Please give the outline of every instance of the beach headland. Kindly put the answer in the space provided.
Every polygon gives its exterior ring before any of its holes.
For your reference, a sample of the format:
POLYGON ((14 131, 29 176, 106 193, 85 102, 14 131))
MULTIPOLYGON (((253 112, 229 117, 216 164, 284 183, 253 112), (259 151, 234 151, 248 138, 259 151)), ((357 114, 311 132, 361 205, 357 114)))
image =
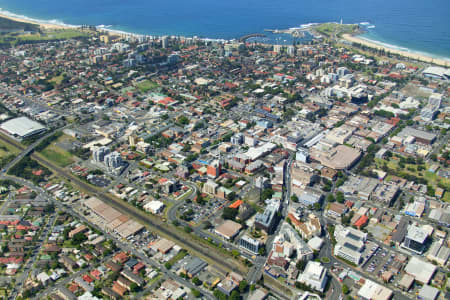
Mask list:
POLYGON ((359 44, 378 50, 385 50, 385 51, 393 54, 397 54, 401 56, 426 63, 430 63, 443 66, 448 67, 450 66, 450 61, 448 60, 436 58, 422 54, 411 52, 409 52, 384 46, 375 42, 370 41, 360 37, 348 34, 342 34, 342 38, 352 43, 359 44))
MULTIPOLYGON (((368 40, 357 35, 361 32, 355 33, 356 32, 348 33, 340 32, 342 33, 341 38, 349 42, 356 44, 360 44, 373 49, 379 50, 383 50, 390 53, 395 54, 411 59, 427 63, 435 64, 441 66, 450 67, 450 60, 439 58, 437 58, 415 52, 410 52, 389 47, 377 42, 368 40)), ((62 24, 47 22, 19 16, 9 14, 0 10, 0 17, 18 22, 27 23, 37 25, 43 30, 56 30, 73 29, 79 27, 74 25, 62 24)), ((99 31, 106 34, 127 35, 138 35, 136 34, 111 29, 96 27, 99 31)), ((309 24, 308 29, 318 29, 316 27, 322 25, 317 23, 309 24)), ((322 23, 325 24, 339 25, 337 23, 322 23)), ((308 28, 300 28, 304 30, 308 28)))
POLYGON ((31 24, 38 25, 42 28, 41 29, 47 30, 51 30, 64 29, 74 28, 75 26, 60 24, 55 24, 44 22, 42 22, 35 20, 13 16, 0 12, 0 17, 14 21, 19 22, 27 23, 31 24))

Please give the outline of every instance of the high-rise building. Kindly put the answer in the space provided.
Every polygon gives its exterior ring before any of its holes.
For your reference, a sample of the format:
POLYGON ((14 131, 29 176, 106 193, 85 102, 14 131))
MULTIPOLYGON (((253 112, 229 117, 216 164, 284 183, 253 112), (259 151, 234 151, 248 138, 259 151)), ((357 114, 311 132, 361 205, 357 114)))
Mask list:
POLYGON ((106 147, 102 146, 104 147, 100 147, 95 150, 94 150, 93 154, 93 158, 94 162, 99 163, 103 163, 104 160, 106 155, 110 153, 110 149, 106 147))
POLYGON ((105 166, 109 169, 112 170, 116 169, 122 166, 123 162, 121 157, 119 153, 117 152, 112 152, 104 157, 105 166))
POLYGON ((135 147, 138 141, 138 137, 135 135, 133 134, 129 136, 129 144, 131 147, 135 147))
POLYGON ((167 48, 168 46, 169 39, 168 36, 164 36, 161 38, 162 44, 162 48, 167 48))
POLYGON ((281 53, 283 48, 283 45, 273 45, 273 51, 276 53, 281 53))
POLYGON ((252 238, 246 235, 245 235, 241 237, 239 241, 239 245, 243 248, 255 254, 257 254, 260 247, 260 241, 252 238))
POLYGON ((421 228, 414 225, 410 225, 408 228, 407 234, 406 234, 404 242, 400 245, 404 248, 414 252, 418 254, 422 254, 425 248, 428 235, 427 231, 421 228))
POLYGON ((302 274, 301 273, 297 280, 321 292, 323 292, 325 288, 327 280, 327 274, 326 269, 322 266, 320 262, 309 261, 302 274))
POLYGON ((234 135, 231 138, 231 143, 234 145, 239 145, 243 143, 244 139, 244 137, 242 133, 238 133, 234 135))
POLYGON ((207 175, 212 178, 217 178, 221 173, 221 164, 219 160, 215 160, 210 164, 208 165, 207 170, 207 175))
POLYGON ((290 56, 294 56, 296 51, 294 50, 296 50, 295 46, 291 45, 289 46, 288 46, 287 50, 287 54, 290 56))

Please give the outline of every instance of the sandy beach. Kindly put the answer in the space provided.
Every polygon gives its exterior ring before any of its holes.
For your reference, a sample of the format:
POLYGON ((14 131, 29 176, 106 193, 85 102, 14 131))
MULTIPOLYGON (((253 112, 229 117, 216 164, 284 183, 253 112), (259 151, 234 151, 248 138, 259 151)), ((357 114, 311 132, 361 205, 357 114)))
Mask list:
POLYGON ((387 52, 398 54, 402 56, 420 61, 448 67, 450 66, 450 61, 443 59, 434 58, 432 57, 421 54, 410 52, 400 50, 391 48, 360 38, 356 36, 352 36, 348 34, 344 34, 342 37, 346 40, 354 43, 358 43, 366 46, 371 48, 378 49, 378 50, 383 49, 387 52))
POLYGON ((11 16, 6 14, 0 13, 0 17, 12 20, 14 21, 26 23, 38 25, 43 29, 53 30, 58 29, 63 29, 72 28, 72 27, 68 25, 52 24, 50 23, 40 22, 28 19, 16 17, 11 16))

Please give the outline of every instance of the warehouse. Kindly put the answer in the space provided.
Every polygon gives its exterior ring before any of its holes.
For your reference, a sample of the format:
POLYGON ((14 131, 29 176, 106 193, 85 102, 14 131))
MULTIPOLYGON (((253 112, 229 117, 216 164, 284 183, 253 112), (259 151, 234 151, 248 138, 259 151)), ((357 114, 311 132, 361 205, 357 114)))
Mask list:
POLYGON ((7 121, 0 125, 0 129, 5 132, 9 135, 18 139, 23 139, 43 132, 47 129, 39 123, 32 120, 26 117, 19 117, 7 121))
POLYGON ((413 256, 405 268, 405 272, 415 278, 415 280, 423 284, 428 284, 436 271, 437 268, 433 264, 427 263, 413 256))
POLYGON ((227 220, 221 225, 217 227, 216 226, 215 233, 218 235, 222 236, 224 239, 229 240, 233 239, 239 232, 243 226, 239 224, 230 220, 227 220))
POLYGON ((406 138, 410 136, 414 137, 417 142, 424 144, 432 144, 435 140, 437 136, 435 134, 427 132, 410 127, 405 127, 398 135, 398 136, 406 138))
POLYGON ((133 220, 129 219, 129 217, 121 213, 117 210, 108 205, 102 201, 94 197, 93 197, 84 202, 84 206, 91 210, 91 212, 101 219, 104 223, 106 228, 115 232, 123 238, 127 238, 136 234, 143 230, 144 226, 137 222, 133 220))

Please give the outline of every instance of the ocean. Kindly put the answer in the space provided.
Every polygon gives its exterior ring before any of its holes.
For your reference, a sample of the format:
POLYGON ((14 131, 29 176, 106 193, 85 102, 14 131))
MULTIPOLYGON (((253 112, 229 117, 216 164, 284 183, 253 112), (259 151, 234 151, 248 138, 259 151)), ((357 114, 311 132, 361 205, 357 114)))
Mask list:
POLYGON ((200 0, 183 1, 179 0, 53 0, 0 0, 0 12, 13 14, 47 22, 77 25, 102 25, 106 28, 140 34, 155 35, 174 35, 195 36, 207 38, 231 39, 254 33, 263 33, 265 29, 285 29, 309 23, 338 22, 342 19, 344 23, 362 23, 367 32, 362 37, 393 48, 429 55, 438 58, 450 59, 450 0, 444 0, 362 0, 316 0, 312 1, 300 0, 230 0, 226 1, 200 0))

